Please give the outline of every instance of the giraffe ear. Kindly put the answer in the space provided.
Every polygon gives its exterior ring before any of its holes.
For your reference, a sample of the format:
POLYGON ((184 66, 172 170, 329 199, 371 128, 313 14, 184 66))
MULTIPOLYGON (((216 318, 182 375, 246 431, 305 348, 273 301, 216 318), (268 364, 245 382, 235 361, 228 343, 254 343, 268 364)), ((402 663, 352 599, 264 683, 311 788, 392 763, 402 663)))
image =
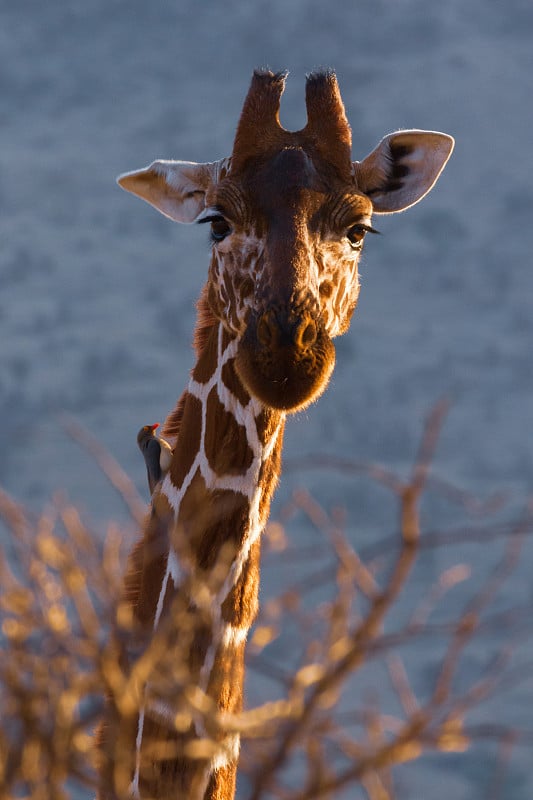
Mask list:
POLYGON ((137 195, 149 203, 166 216, 180 223, 193 223, 205 207, 205 195, 210 185, 217 180, 220 162, 204 163, 164 160, 157 160, 146 168, 121 175, 117 181, 122 188, 137 195))
POLYGON ((384 214, 402 211, 420 201, 433 187, 453 150, 455 139, 444 133, 415 130, 406 130, 390 134, 383 139, 375 149, 362 162, 353 162, 353 173, 358 189, 369 197, 373 204, 374 212, 384 214))

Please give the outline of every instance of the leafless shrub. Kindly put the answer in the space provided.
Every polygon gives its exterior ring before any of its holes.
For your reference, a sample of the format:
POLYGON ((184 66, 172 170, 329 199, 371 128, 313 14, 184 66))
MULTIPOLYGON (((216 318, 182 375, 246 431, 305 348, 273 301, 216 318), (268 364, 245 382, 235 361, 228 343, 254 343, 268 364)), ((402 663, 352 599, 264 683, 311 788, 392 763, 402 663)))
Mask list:
POLYGON ((110 655, 107 639, 112 612, 111 597, 117 587, 122 561, 119 555, 121 537, 118 531, 111 529, 104 545, 100 548, 74 508, 58 500, 37 519, 30 519, 7 495, 0 495, 0 509, 10 538, 1 562, 2 589, 0 607, 3 654, 0 661, 0 780, 1 796, 68 797, 67 781, 91 783, 91 729, 102 706, 103 673, 110 655))
MULTIPOLYGON (((502 512, 502 498, 496 495, 484 504, 433 476, 431 466, 446 405, 440 404, 429 418, 412 474, 404 481, 383 468, 322 459, 319 466, 376 481, 386 487, 398 508, 397 532, 357 552, 347 516, 342 510, 327 511, 306 490, 298 490, 279 520, 269 524, 265 536, 265 561, 275 566, 277 560, 304 556, 289 545, 291 519, 296 515, 324 537, 326 562, 306 577, 305 570, 276 597, 266 598, 248 648, 248 671, 255 676, 244 713, 222 716, 184 675, 183 666, 164 661, 173 630, 186 622, 183 609, 147 646, 137 650, 126 645, 131 619, 118 599, 126 552, 132 540, 111 525, 105 537, 92 531, 66 499, 56 498, 38 519, 30 516, 8 496, 0 493, 0 509, 7 541, 0 563, 1 590, 0 731, 0 796, 40 799, 90 796, 94 789, 93 734, 108 688, 133 713, 142 701, 141 687, 147 675, 169 691, 179 678, 189 715, 203 715, 206 731, 240 731, 243 742, 239 792, 252 799, 306 800, 347 796, 383 800, 399 797, 403 765, 429 753, 466 752, 486 738, 499 745, 489 797, 494 800, 504 796, 505 772, 516 747, 533 742, 533 730, 520 730, 500 714, 497 720, 476 716, 483 703, 530 678, 533 669, 520 647, 531 632, 530 603, 501 604, 502 591, 513 577, 525 537, 532 531, 530 507, 510 518, 502 512), (454 560, 430 581, 413 574, 425 553, 467 543, 473 548, 494 548, 492 571, 484 575, 475 561, 454 560), (421 502, 426 493, 436 490, 461 507, 467 522, 453 530, 426 530, 421 521, 421 502), (474 675, 466 665, 472 647, 482 651, 487 634, 494 643, 474 675), (318 586, 324 591, 318 606, 308 599, 318 586), (408 602, 397 602, 416 583, 408 602), (291 647, 282 646, 289 636, 291 647)), ((88 447, 122 494, 138 526, 142 517, 143 507, 123 473, 94 441, 74 427, 70 431, 88 447)), ((313 457, 299 467, 316 467, 321 460, 313 457)))

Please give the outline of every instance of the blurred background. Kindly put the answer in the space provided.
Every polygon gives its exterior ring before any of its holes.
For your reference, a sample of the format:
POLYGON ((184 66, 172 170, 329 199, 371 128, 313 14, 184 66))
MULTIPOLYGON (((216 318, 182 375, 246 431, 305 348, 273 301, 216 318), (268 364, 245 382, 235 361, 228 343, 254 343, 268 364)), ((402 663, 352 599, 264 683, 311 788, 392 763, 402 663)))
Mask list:
MULTIPOLYGON (((322 66, 335 68, 353 132, 354 158, 361 159, 391 130, 414 127, 445 131, 456 137, 455 153, 430 197, 404 214, 375 219, 382 236, 368 240, 363 258, 361 299, 349 333, 337 342, 337 367, 329 390, 316 405, 288 422, 285 451, 287 463, 312 452, 382 464, 402 475, 408 475, 428 410, 444 395, 451 401, 434 464, 436 474, 481 497, 505 490, 512 508, 526 504, 533 479, 533 373, 531 361, 533 334, 533 149, 532 145, 533 6, 529 0, 443 0, 290 0, 161 1, 111 0, 37 2, 22 0, 0 6, 0 453, 0 485, 37 512, 58 489, 64 491, 95 523, 125 519, 126 509, 92 459, 64 430, 65 419, 74 419, 102 441, 148 499, 143 462, 135 442, 140 425, 163 420, 187 382, 196 299, 206 274, 209 252, 206 232, 175 225, 116 186, 115 175, 163 157, 208 162, 231 153, 234 130, 254 66, 290 71, 281 111, 282 125, 293 130, 305 125, 304 74, 322 66)), ((395 528, 395 507, 385 505, 381 489, 347 475, 286 470, 273 515, 302 482, 327 506, 346 506, 353 545, 366 545, 395 528)), ((461 798, 485 798, 489 748, 468 759, 455 756, 416 767, 410 797, 461 798), (435 785, 435 769, 447 774, 444 786, 435 785)), ((533 788, 527 753, 517 753, 510 767, 508 798, 530 798, 533 788)), ((526 543, 521 566, 508 590, 513 601, 531 599, 530 568, 533 548, 526 543)), ((517 722, 531 703, 531 686, 522 688, 495 712, 517 722)), ((450 512, 436 503, 425 511, 433 529, 444 524, 450 512)), ((291 574, 266 571, 263 592, 275 591, 291 574)), ((449 553, 429 560, 425 579, 438 575, 449 553)), ((295 522, 295 541, 305 535, 295 522)))

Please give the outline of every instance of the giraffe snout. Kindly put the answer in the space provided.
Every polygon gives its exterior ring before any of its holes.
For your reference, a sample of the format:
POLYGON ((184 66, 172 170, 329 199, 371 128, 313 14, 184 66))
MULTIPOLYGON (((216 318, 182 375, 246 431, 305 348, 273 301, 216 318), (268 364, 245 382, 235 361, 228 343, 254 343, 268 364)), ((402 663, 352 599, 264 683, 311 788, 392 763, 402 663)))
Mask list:
POLYGON ((257 339, 262 346, 273 350, 284 347, 295 348, 299 351, 304 351, 310 348, 315 344, 318 334, 316 322, 309 313, 296 316, 287 313, 268 310, 259 317, 256 331, 257 339))
POLYGON ((247 391, 268 406, 280 410, 293 411, 303 408, 317 398, 326 386, 336 361, 333 343, 320 319, 310 310, 302 310, 279 305, 270 308, 256 316, 251 316, 237 353, 236 370, 247 391))

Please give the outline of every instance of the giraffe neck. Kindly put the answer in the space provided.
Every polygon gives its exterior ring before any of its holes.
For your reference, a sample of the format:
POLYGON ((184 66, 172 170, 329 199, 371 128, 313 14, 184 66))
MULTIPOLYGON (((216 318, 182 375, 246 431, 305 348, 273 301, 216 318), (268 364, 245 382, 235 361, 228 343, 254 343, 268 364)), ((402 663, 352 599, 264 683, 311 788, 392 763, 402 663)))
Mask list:
MULTIPOLYGON (((179 606, 180 614, 176 621, 175 644, 181 665, 186 667, 190 684, 200 688, 219 712, 237 712, 241 709, 244 674, 244 651, 247 634, 256 614, 258 599, 260 536, 267 519, 272 495, 279 475, 284 422, 284 414, 267 409, 246 393, 233 367, 237 344, 220 325, 214 325, 205 340, 187 390, 181 399, 180 421, 171 468, 154 500, 152 517, 147 534, 156 554, 142 568, 153 573, 151 584, 146 573, 136 603, 138 617, 157 633, 179 606)), ((233 798, 239 737, 214 731, 198 714, 184 732, 178 732, 168 723, 176 717, 175 697, 184 689, 180 686, 160 696, 148 686, 139 716, 136 738, 136 765, 132 788, 137 795, 158 797, 172 791, 188 798, 233 798), (170 740, 176 747, 177 757, 146 766, 144 753, 170 740), (186 758, 195 741, 210 739, 215 746, 209 758, 186 758)))

